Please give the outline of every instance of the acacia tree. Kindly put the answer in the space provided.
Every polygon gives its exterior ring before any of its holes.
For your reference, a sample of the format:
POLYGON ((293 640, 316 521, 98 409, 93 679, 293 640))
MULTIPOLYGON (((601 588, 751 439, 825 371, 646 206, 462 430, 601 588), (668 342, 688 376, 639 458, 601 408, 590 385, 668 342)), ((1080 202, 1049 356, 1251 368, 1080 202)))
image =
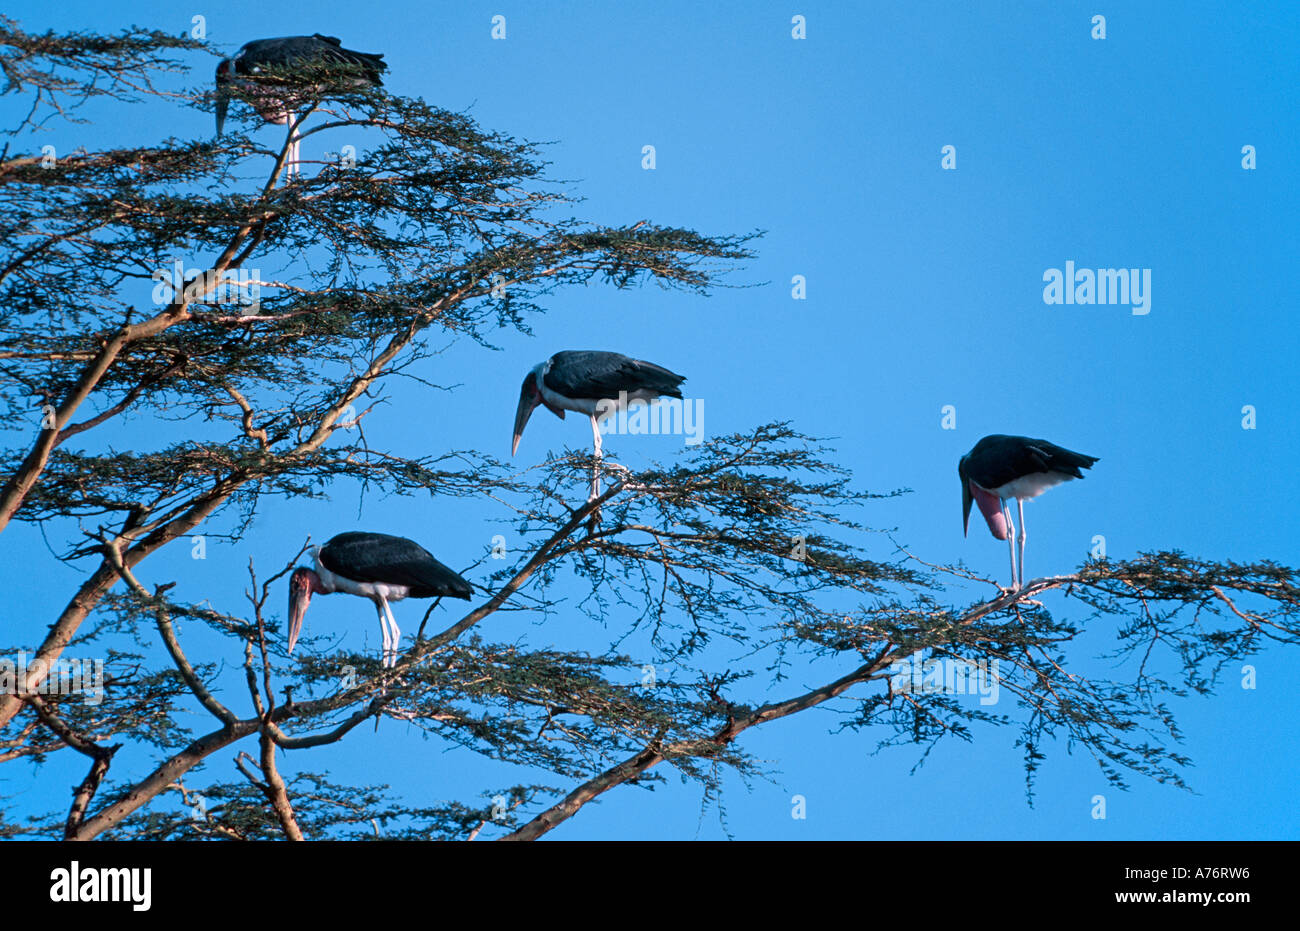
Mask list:
POLYGON ((8 627, 7 655, 30 649, 38 661, 0 697, 0 762, 36 766, 55 753, 84 755, 88 767, 65 812, 0 823, 4 834, 98 838, 288 837, 537 838, 619 785, 652 783, 669 766, 715 795, 725 772, 762 773, 743 747, 744 731, 834 701, 850 709, 847 725, 888 745, 970 737, 973 723, 1018 728, 1029 782, 1046 751, 1061 738, 1086 748, 1116 785, 1133 772, 1182 785, 1178 730, 1167 697, 1212 690, 1225 664, 1300 633, 1295 570, 1270 563, 1220 564, 1162 551, 1125 562, 1098 560, 1011 592, 958 567, 931 565, 870 532, 862 515, 879 496, 857 489, 827 447, 782 422, 707 441, 672 463, 636 471, 572 451, 520 473, 477 451, 373 449, 364 420, 393 379, 428 370, 450 337, 460 352, 488 352, 487 335, 501 325, 523 329, 553 291, 598 280, 620 290, 647 281, 704 294, 749 254, 754 235, 709 236, 645 221, 614 227, 574 219, 575 197, 546 179, 537 148, 425 103, 314 76, 323 91, 312 129, 368 141, 358 155, 283 178, 288 146, 265 150, 247 135, 42 157, 32 131, 104 94, 125 106, 208 105, 204 92, 161 90, 155 80, 198 56, 203 44, 133 28, 115 36, 28 34, 4 19, 0 39, 6 92, 31 98, 0 163, 2 367, 9 442, 1 454, 0 533, 14 520, 39 525, 87 575, 56 617, 8 627), (302 552, 261 574, 251 563, 246 604, 216 604, 199 579, 140 580, 151 556, 200 530, 239 541, 262 505, 280 497, 324 496, 332 483, 415 497, 479 497, 513 522, 521 556, 476 579, 480 596, 446 629, 416 632, 394 667, 343 649, 288 656, 268 599, 302 552), (406 722, 420 734, 549 774, 548 783, 489 787, 478 800, 434 804, 279 767, 385 716, 406 722), (975 663, 995 658, 1017 710, 1003 715, 898 680, 895 665, 921 655, 975 663), (611 645, 596 651, 493 638, 494 621, 511 612, 623 619, 611 645), (1128 682, 1072 673, 1068 645, 1094 616, 1122 617, 1117 649, 1144 657, 1128 682), (109 675, 99 704, 43 687, 50 667, 72 644, 106 657, 109 675), (123 417, 186 428, 185 440, 117 451, 123 417), (179 621, 215 630, 226 648, 200 657, 183 644, 179 621), (148 766, 116 773, 113 758, 123 746, 152 748, 148 766), (200 270, 169 291, 154 274, 180 257, 200 270), (279 278, 243 275, 256 304, 226 287, 231 275, 274 265, 287 269, 279 278), (947 603, 947 584, 987 585, 987 601, 947 603), (205 762, 226 755, 239 778, 198 782, 205 762), (653 652, 654 680, 619 646, 633 637, 653 652), (606 490, 595 502, 582 500, 591 468, 605 472, 606 490), (1173 656, 1180 675, 1171 682, 1153 672, 1158 652, 1173 656), (178 714, 197 709, 212 721, 200 734, 181 725, 178 714), (825 683, 805 692, 786 684, 794 670, 825 683), (744 669, 722 662, 720 643, 748 658, 744 669), (576 579, 587 595, 573 604, 557 593, 576 579), (1056 616, 1041 597, 1054 591, 1068 596, 1056 616), (170 661, 160 666, 143 651, 160 643, 170 661))

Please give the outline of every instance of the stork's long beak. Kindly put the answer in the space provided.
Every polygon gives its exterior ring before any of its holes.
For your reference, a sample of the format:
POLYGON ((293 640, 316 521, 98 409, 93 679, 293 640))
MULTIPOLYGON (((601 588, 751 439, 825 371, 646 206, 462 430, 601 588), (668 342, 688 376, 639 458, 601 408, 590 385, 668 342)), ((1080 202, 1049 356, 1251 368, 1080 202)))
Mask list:
POLYGON ((540 403, 535 392, 529 389, 529 385, 525 382, 524 390, 521 395, 515 418, 512 445, 512 456, 516 454, 524 429, 533 411, 540 403))
POLYGON ((973 501, 973 497, 969 481, 962 473, 961 478, 962 494, 963 532, 965 538, 968 534, 969 517, 973 501))
POLYGON ((291 577, 289 591, 289 635, 288 652, 292 654, 302 629, 306 611, 312 596, 312 587, 305 577, 296 572, 291 577))
POLYGON ((215 104, 216 122, 216 133, 219 138, 222 134, 230 100, 230 93, 224 81, 218 79, 216 89, 216 100, 215 104))

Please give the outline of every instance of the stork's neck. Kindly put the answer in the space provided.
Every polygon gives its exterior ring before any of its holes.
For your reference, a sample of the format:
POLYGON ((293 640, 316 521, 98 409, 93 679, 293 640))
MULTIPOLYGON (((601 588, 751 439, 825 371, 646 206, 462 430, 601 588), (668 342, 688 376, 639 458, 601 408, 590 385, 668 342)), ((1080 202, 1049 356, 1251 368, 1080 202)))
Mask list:
POLYGON ((544 378, 551 366, 551 360, 547 359, 534 368, 534 377, 539 396, 544 406, 557 416, 563 418, 563 410, 568 406, 564 403, 567 399, 552 390, 545 384, 544 378))
POLYGON ((314 592, 321 594, 333 593, 338 590, 337 577, 321 563, 319 556, 320 546, 313 546, 310 551, 315 567, 315 571, 312 583, 314 592))

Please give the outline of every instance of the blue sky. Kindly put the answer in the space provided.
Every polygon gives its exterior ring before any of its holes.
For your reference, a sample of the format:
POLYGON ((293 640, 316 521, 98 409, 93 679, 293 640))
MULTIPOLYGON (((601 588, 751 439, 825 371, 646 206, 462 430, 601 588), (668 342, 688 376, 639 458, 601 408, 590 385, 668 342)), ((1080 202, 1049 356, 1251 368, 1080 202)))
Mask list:
MULTIPOLYGON (((320 3, 311 6, 132 4, 131 22, 179 33, 204 13, 209 37, 232 51, 251 38, 321 31, 387 57, 389 90, 469 113, 484 126, 551 145, 552 177, 576 180, 581 216, 612 224, 647 219, 713 233, 768 231, 735 284, 706 298, 649 287, 624 293, 595 287, 556 293, 530 336, 500 331, 500 353, 454 343, 426 376, 460 388, 448 395, 400 384, 366 424, 371 443, 424 454, 471 446, 504 458, 520 377, 559 348, 608 348, 656 361, 686 375, 712 436, 783 418, 807 433, 834 438, 839 460, 870 490, 913 489, 863 516, 929 559, 1005 576, 1006 549, 976 526, 962 539, 956 460, 987 432, 1038 435, 1102 459, 1086 478, 1029 503, 1028 575, 1070 570, 1103 534, 1111 557, 1170 547, 1208 558, 1300 562, 1295 290, 1300 9, 1291 3, 777 4, 320 3), (1043 272, 1066 264, 1152 269, 1150 314, 1120 306, 1044 304, 1043 272), (506 15, 507 40, 490 39, 492 15, 506 15), (794 13, 807 17, 807 39, 790 38, 794 13), (791 299, 793 275, 806 276, 807 300, 791 299), (1242 146, 1256 147, 1258 169, 1242 169, 1242 146), (1090 38, 1095 13, 1106 15, 1106 39, 1090 38), (943 146, 956 146, 957 169, 941 169, 943 146), (956 430, 941 429, 943 406, 956 407, 956 430), (645 144, 656 146, 656 170, 641 169, 645 144), (1242 429, 1243 406, 1255 406, 1257 429, 1242 429)), ((1232 677, 1216 698, 1177 700, 1195 794, 1134 778, 1131 792, 1110 789, 1088 755, 1052 746, 1030 809, 1013 730, 978 730, 974 744, 944 743, 914 775, 915 748, 873 753, 872 735, 832 734, 839 716, 820 709, 749 732, 743 746, 777 770, 773 782, 728 780, 724 801, 729 831, 741 839, 1296 838, 1300 829, 1293 793, 1300 756, 1300 705, 1292 655, 1275 649, 1255 658, 1259 687, 1244 691, 1232 677), (791 819, 791 795, 806 796, 807 819, 791 819), (1107 796, 1107 819, 1090 817, 1097 793, 1107 796)), ((423 741, 389 721, 329 751, 290 755, 284 769, 329 770, 337 780, 388 784, 411 800, 472 799, 483 789, 549 777, 501 769, 468 753, 423 741)), ((304 501, 269 505, 240 544, 213 543, 200 570, 182 545, 146 563, 145 584, 180 578, 184 595, 238 610, 248 558, 280 566, 309 531, 319 540, 357 525, 357 490, 339 485, 333 505, 304 501)), ((717 810, 700 813, 700 789, 671 775, 659 791, 617 790, 554 834, 566 838, 722 838, 717 810)), ((413 536, 457 568, 479 559, 505 514, 489 504, 366 498, 359 526, 413 536)), ((0 582, 48 579, 8 599, 17 640, 35 643, 80 575, 54 561, 32 527, 7 530, 0 582)), ((85 126, 56 125, 40 140, 67 149, 210 135, 211 114, 156 104, 93 111, 114 119, 85 126)), ((484 636, 600 651, 612 635, 575 616, 530 626, 512 614, 488 625, 484 636)), ((23 811, 62 806, 83 764, 55 758, 34 778, 6 766, 0 788, 23 811)), ((119 10, 79 0, 52 5, 24 0, 8 8, 26 29, 120 29, 119 10)), ((307 623, 378 647, 373 611, 345 598, 315 602, 307 623)), ((519 450, 522 463, 590 439, 582 423, 536 415, 519 450)), ((681 437, 610 437, 606 446, 630 465, 673 455, 681 437)), ((1116 622, 1098 622, 1069 655, 1098 672, 1116 622)), ((773 697, 835 677, 824 665, 773 690, 773 697)), ((135 418, 116 441, 152 442, 148 418, 135 418)), ((206 773, 229 779, 231 751, 210 760, 206 773)), ((410 603, 395 610, 408 633, 422 614, 410 603)), ((5 126, 28 101, 0 97, 5 126)), ((207 82, 213 64, 197 54, 194 84, 207 82)), ((338 141, 314 136, 307 147, 336 150, 338 141)))

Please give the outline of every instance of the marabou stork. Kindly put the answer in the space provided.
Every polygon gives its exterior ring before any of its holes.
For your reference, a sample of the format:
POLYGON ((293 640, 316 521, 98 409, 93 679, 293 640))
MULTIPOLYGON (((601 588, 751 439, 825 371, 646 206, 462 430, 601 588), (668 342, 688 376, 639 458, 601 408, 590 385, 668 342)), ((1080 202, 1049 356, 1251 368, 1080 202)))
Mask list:
POLYGON ((334 537, 323 546, 311 548, 315 570, 300 566, 291 573, 289 587, 289 653, 293 651, 302 628, 305 614, 313 593, 326 594, 344 592, 369 598, 375 604, 383 634, 383 666, 395 665, 401 634, 388 603, 406 598, 450 597, 469 600, 472 593, 471 585, 455 572, 438 561, 420 545, 406 538, 375 532, 345 532, 334 537))
POLYGON ((358 86, 382 86, 381 74, 387 69, 382 54, 363 53, 343 48, 338 38, 316 34, 311 36, 293 36, 254 40, 243 45, 233 58, 221 60, 216 69, 216 111, 217 135, 221 136, 233 86, 239 88, 259 115, 267 122, 290 126, 288 174, 297 174, 299 170, 299 140, 292 126, 296 109, 322 92, 321 79, 351 78, 350 82, 358 86))
MULTIPOLYGON (((686 378, 661 366, 613 352, 568 350, 559 352, 533 368, 523 380, 515 420, 511 455, 516 453, 526 424, 535 408, 542 404, 563 420, 566 410, 584 414, 590 419, 596 460, 602 458, 601 420, 637 402, 647 403, 662 396, 683 398, 679 387, 686 378)), ((593 465, 590 500, 600 495, 599 463, 593 465)))
POLYGON ((978 502, 993 537, 1008 540, 1012 567, 1012 589, 1017 590, 1024 585, 1023 564, 1026 533, 1023 502, 1060 483, 1084 476, 1081 470, 1090 468, 1099 458, 1071 451, 1044 440, 1020 436, 990 435, 983 438, 958 462, 962 487, 963 533, 967 532, 972 501, 978 502), (1014 539, 1015 527, 1011 520, 1008 500, 1016 499, 1020 523, 1018 565, 1014 539))

